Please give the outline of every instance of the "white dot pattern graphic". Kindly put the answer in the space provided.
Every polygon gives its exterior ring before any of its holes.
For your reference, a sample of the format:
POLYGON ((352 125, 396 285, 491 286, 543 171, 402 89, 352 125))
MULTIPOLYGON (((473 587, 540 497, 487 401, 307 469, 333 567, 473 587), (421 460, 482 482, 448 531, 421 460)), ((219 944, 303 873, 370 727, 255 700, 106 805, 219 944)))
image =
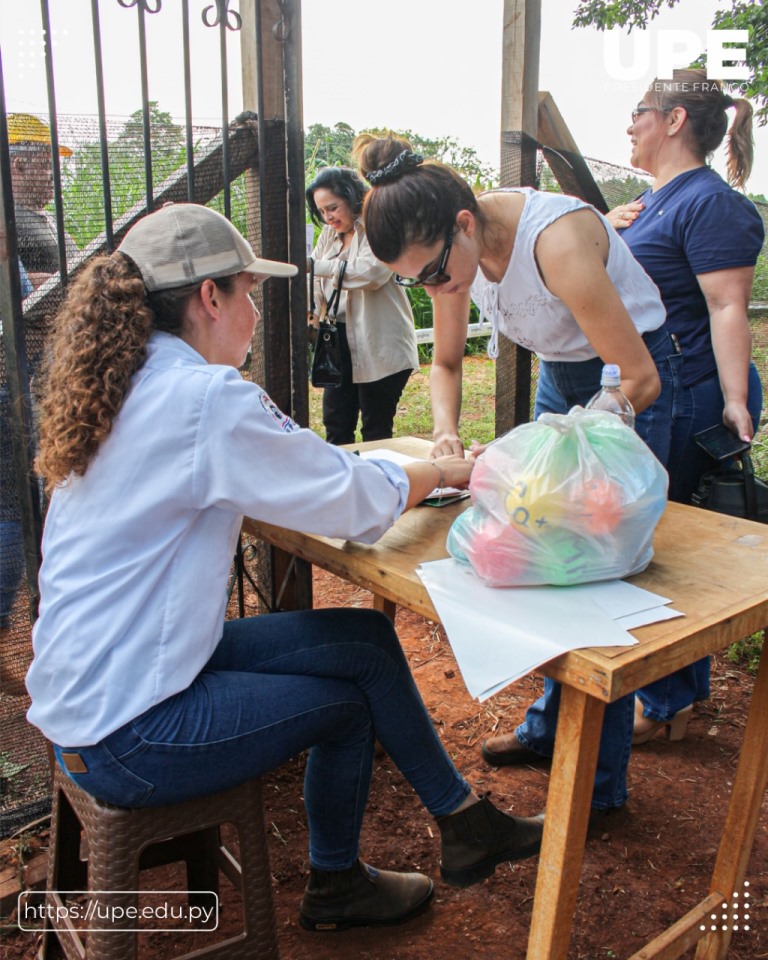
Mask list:
MULTIPOLYGON (((739 903, 739 892, 735 891, 732 896, 731 914, 728 913, 729 905, 725 902, 720 906, 723 912, 719 917, 715 912, 710 915, 711 924, 708 929, 712 932, 731 930, 735 932, 741 930, 746 932, 750 929, 749 924, 750 916, 747 911, 749 907, 748 899, 750 895, 746 888, 743 894, 743 903, 739 903), (739 927, 740 916, 739 911, 741 907, 741 919, 745 922, 739 927), (729 928, 728 922, 730 917, 731 924, 729 928), (718 926, 718 919, 723 922, 718 926)), ((703 932, 707 932, 707 925, 702 923, 699 929, 703 932)), ((745 880, 743 886, 748 889, 750 882, 745 880)))

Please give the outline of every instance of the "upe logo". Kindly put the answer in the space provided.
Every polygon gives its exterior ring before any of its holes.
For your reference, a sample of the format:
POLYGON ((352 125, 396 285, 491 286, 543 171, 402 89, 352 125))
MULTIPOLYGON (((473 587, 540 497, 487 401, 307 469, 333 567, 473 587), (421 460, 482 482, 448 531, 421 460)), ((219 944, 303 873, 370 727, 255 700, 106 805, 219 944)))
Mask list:
MULTIPOLYGON (((692 30, 659 30, 656 36, 655 63, 655 75, 659 77, 671 77, 674 69, 687 67, 705 52, 708 79, 744 81, 750 76, 747 65, 738 62, 746 59, 746 47, 733 44, 746 44, 749 40, 749 30, 708 30, 704 41, 692 30)), ((646 31, 632 32, 628 37, 621 30, 606 31, 604 41, 604 64, 609 76, 622 81, 637 80, 647 76, 652 67, 650 37, 646 31)))

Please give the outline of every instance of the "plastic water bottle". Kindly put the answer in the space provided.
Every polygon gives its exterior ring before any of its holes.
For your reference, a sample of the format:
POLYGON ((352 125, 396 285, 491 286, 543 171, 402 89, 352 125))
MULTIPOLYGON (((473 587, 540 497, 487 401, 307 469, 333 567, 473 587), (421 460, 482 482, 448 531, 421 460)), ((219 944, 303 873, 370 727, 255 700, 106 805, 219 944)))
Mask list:
POLYGON ((606 411, 616 414, 628 426, 634 430, 635 418, 635 413, 631 403, 621 390, 621 377, 619 365, 607 364, 603 367, 601 378, 601 390, 593 396, 586 405, 586 409, 606 411))

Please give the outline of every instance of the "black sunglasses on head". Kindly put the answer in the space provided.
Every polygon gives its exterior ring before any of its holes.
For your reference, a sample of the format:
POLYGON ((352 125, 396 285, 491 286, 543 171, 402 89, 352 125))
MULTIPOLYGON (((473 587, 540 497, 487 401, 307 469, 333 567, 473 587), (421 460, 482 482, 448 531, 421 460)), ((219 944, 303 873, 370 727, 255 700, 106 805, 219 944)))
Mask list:
POLYGON ((445 270, 451 249, 454 235, 452 227, 448 233, 443 250, 440 256, 436 269, 425 276, 421 275, 416 278, 409 278, 398 275, 395 276, 395 281, 398 285, 409 288, 413 288, 427 286, 436 286, 444 284, 451 280, 451 276, 445 272, 445 270))

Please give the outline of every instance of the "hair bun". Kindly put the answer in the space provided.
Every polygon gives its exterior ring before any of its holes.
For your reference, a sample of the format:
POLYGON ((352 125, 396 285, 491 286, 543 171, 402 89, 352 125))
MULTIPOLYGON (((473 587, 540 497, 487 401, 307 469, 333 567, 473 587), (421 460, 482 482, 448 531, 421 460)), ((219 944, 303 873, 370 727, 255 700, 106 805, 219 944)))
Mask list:
POLYGON ((372 186, 378 186, 398 179, 408 171, 423 163, 423 156, 408 150, 403 150, 397 157, 382 168, 370 172, 365 176, 372 186))

